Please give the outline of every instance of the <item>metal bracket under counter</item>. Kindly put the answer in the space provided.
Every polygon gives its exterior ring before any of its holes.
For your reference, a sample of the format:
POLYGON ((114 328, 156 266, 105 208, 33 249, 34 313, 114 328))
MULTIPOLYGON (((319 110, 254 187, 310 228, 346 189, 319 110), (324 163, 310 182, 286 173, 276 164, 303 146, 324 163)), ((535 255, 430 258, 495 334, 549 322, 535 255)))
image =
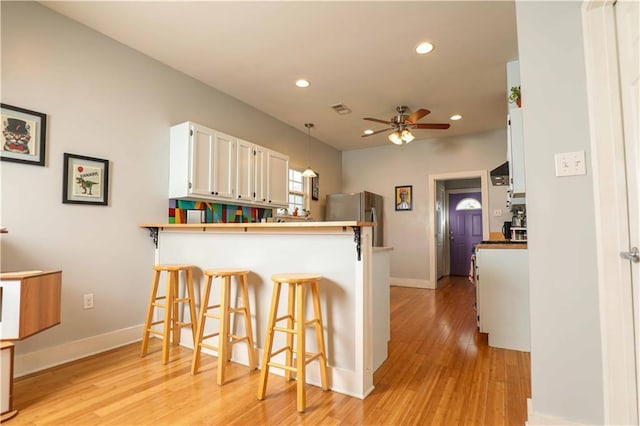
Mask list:
POLYGON ((357 261, 361 261, 361 227, 359 226, 352 226, 352 228, 354 232, 354 241, 356 244, 357 261))
POLYGON ((145 227, 149 230, 150 234, 150 238, 151 237, 156 249, 158 248, 158 238, 159 228, 157 227, 145 227))

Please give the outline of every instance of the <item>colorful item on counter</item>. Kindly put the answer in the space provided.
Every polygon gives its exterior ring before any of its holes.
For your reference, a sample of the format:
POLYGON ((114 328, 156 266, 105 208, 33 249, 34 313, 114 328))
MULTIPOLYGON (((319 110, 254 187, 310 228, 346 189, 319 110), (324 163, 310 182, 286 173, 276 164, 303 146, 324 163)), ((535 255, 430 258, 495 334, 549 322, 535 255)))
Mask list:
POLYGON ((272 210, 267 208, 260 208, 216 203, 170 199, 169 202, 169 214, 168 223, 173 224, 178 224, 187 223, 187 212, 190 210, 205 210, 204 223, 255 223, 260 222, 260 219, 272 217, 272 210))

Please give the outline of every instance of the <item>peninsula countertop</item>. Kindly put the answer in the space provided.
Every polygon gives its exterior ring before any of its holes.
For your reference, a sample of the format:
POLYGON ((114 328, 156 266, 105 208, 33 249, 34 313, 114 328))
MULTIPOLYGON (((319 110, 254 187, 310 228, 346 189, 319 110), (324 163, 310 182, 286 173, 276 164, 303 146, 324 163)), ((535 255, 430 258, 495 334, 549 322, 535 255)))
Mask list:
POLYGON ((177 229, 189 230, 200 229, 206 230, 209 229, 256 228, 260 229, 269 228, 278 228, 282 229, 293 228, 332 228, 355 227, 371 227, 377 225, 372 222, 350 221, 311 221, 307 222, 298 221, 294 222, 265 222, 258 223, 254 222, 250 223, 200 223, 178 224, 158 223, 140 224, 139 227, 150 228, 177 229))

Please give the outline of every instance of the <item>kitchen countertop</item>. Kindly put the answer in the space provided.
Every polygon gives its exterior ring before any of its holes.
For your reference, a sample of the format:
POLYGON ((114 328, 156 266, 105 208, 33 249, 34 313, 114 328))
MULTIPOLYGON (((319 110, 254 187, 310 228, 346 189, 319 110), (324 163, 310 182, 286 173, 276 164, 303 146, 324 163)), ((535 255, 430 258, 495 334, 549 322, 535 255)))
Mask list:
POLYGON ((277 222, 255 223, 200 223, 178 224, 156 223, 138 225, 141 227, 151 228, 195 230, 198 229, 214 229, 219 228, 223 229, 238 228, 317 228, 353 227, 354 226, 360 227, 367 226, 375 226, 375 223, 369 222, 354 221, 314 222, 277 222))
POLYGON ((527 249, 527 241, 517 242, 513 242, 505 240, 504 241, 500 241, 482 242, 475 245, 475 249, 527 249))

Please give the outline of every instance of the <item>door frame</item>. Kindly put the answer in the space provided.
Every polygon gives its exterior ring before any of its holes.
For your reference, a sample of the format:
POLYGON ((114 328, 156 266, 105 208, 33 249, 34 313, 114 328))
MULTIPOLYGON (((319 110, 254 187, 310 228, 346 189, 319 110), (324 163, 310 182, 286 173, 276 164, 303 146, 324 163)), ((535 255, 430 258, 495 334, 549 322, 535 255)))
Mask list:
POLYGON ((628 246, 628 229, 623 219, 627 213, 620 208, 621 197, 626 197, 626 192, 614 185, 615 177, 624 165, 619 163, 623 148, 623 132, 621 102, 619 88, 614 0, 584 0, 582 7, 582 14, 589 117, 594 191, 595 225, 597 253, 601 341, 603 368, 604 424, 638 424, 638 384, 636 380, 636 364, 634 340, 632 299, 629 295, 631 280, 630 268, 625 267, 619 256, 620 249, 628 246))
MULTIPOLYGON (((489 170, 477 170, 475 171, 467 171, 446 173, 432 174, 428 175, 427 190, 428 203, 427 216, 427 236, 429 273, 428 274, 427 281, 434 284, 432 288, 437 289, 439 285, 437 278, 436 239, 435 231, 436 223, 436 182, 440 180, 467 179, 476 178, 480 178, 481 182, 480 189, 483 205, 482 214, 483 240, 488 240, 489 232, 489 189, 488 185, 489 177, 489 170)), ((448 229, 448 224, 444 229, 448 229)))

